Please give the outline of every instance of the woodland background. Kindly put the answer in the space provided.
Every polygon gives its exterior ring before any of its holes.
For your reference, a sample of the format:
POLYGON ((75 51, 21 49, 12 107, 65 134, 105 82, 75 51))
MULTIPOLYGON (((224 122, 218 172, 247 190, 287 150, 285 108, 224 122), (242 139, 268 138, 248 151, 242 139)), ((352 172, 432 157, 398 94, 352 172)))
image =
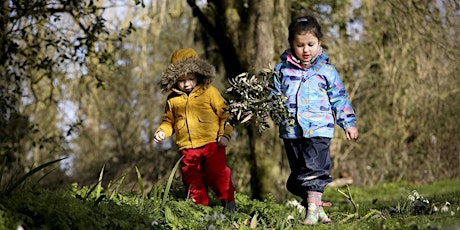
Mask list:
MULTIPOLYGON (((165 97, 160 91, 158 81, 174 50, 191 46, 217 67, 219 75, 214 84, 224 93, 229 79, 243 72, 271 68, 287 46, 287 26, 294 17, 309 14, 317 16, 327 37, 323 44, 342 77, 357 115, 360 139, 349 143, 338 126, 331 147, 334 178, 352 178, 354 184, 364 186, 394 181, 428 183, 441 179, 460 178, 460 105, 460 87, 458 74, 460 69, 460 3, 455 0, 422 1, 418 0, 334 0, 316 1, 278 0, 140 1, 103 0, 95 1, 67 0, 7 0, 0 7, 0 157, 4 166, 4 175, 25 173, 38 165, 67 156, 63 164, 47 174, 41 184, 49 189, 76 182, 84 186, 95 182, 104 167, 104 178, 115 181, 127 174, 123 190, 137 190, 136 166, 142 174, 145 186, 152 187, 156 184, 164 184, 178 158, 172 139, 161 145, 153 143, 153 133, 161 120, 165 97)), ((260 200, 270 194, 282 199, 288 195, 284 185, 290 170, 275 126, 260 133, 255 126, 238 126, 228 149, 228 162, 232 170, 237 191, 260 200)))

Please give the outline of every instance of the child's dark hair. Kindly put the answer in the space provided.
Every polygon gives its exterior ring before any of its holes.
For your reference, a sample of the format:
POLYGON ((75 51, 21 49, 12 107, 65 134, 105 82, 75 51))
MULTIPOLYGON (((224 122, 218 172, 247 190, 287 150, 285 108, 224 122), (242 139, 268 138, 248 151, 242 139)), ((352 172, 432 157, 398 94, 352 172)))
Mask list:
POLYGON ((295 35, 299 35, 307 33, 311 33, 313 34, 321 41, 323 37, 323 35, 321 31, 321 27, 315 17, 311 16, 301 16, 303 17, 299 17, 292 21, 288 28, 289 31, 288 38, 289 43, 292 44, 295 35))

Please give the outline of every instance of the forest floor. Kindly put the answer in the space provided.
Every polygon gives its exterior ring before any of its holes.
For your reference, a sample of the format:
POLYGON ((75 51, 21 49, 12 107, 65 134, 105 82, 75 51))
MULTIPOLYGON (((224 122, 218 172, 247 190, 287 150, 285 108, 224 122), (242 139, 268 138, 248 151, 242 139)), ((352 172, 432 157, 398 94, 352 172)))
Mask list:
POLYGON ((334 223, 306 226, 301 224, 305 216, 305 210, 294 196, 281 202, 269 197, 262 201, 250 199, 247 195, 236 193, 237 212, 225 211, 214 198, 209 206, 196 205, 180 197, 181 191, 170 184, 166 186, 159 186, 148 192, 142 193, 132 193, 118 192, 115 185, 110 188, 101 188, 100 183, 90 187, 79 187, 76 183, 55 192, 25 184, 12 191, 0 190, 0 229, 146 229, 307 229, 439 229, 460 230, 460 179, 439 181, 435 183, 424 185, 417 185, 406 183, 388 183, 370 187, 348 186, 337 188, 327 188, 322 199, 333 203, 333 207, 325 207, 326 211, 332 219, 334 223))

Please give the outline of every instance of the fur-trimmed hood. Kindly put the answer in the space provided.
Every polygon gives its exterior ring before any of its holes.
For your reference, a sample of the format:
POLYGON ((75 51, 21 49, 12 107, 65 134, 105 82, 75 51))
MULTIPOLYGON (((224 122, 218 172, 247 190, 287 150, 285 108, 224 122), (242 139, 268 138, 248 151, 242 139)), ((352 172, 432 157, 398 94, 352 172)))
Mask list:
POLYGON ((202 85, 207 85, 211 84, 214 79, 216 75, 216 71, 214 66, 207 61, 198 57, 191 57, 189 58, 185 58, 170 64, 167 68, 162 74, 160 83, 162 92, 167 92, 172 91, 173 88, 176 88, 176 83, 179 78, 188 74, 193 73, 197 73, 197 85, 204 84, 202 85))

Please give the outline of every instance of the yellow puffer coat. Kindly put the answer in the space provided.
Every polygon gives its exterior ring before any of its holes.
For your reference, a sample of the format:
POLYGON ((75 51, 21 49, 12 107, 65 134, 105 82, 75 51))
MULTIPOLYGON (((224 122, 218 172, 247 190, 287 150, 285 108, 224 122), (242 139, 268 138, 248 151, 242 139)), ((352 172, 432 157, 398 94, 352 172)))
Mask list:
POLYGON ((174 53, 171 59, 171 63, 162 74, 160 85, 163 92, 169 93, 165 108, 162 122, 155 134, 161 130, 165 132, 167 138, 175 134, 176 136, 176 143, 179 149, 192 148, 197 148, 216 141, 219 136, 225 136, 230 140, 233 127, 227 123, 229 115, 226 110, 228 107, 224 99, 216 87, 211 85, 216 75, 215 67, 207 61, 198 57, 198 54, 192 48, 178 50, 174 53), (197 85, 189 95, 177 89, 177 79, 191 73, 197 74, 197 85))
POLYGON ((162 123, 155 133, 161 130, 166 133, 166 138, 174 134, 176 135, 176 143, 179 149, 192 148, 197 148, 216 141, 219 136, 224 136, 230 139, 233 127, 226 122, 229 114, 224 110, 228 108, 218 89, 211 85, 198 85, 189 95, 173 88, 173 92, 168 97, 162 123))

